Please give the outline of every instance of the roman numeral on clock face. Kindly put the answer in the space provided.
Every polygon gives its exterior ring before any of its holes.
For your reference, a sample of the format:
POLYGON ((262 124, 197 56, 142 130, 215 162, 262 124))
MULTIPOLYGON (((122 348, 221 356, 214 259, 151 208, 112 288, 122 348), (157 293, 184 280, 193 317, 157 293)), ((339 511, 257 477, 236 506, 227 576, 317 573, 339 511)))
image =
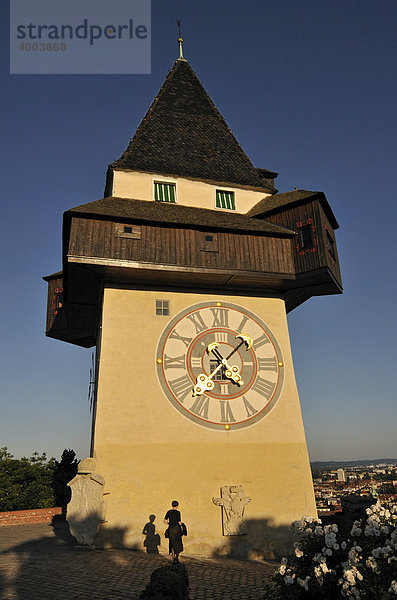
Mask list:
POLYGON ((255 391, 261 395, 269 399, 273 393, 275 386, 273 383, 265 379, 258 376, 256 381, 252 388, 255 391))
POLYGON ((202 366, 202 358, 200 357, 196 357, 192 356, 191 361, 191 366, 194 368, 201 368, 202 366))
POLYGON ((262 335, 253 341, 253 344, 255 351, 262 346, 266 344, 270 343, 270 341, 266 334, 264 334, 262 335))
POLYGON ((214 337, 215 337, 215 341, 219 343, 226 342, 227 342, 227 333, 221 332, 215 332, 214 337))
POLYGON ((188 319, 192 322, 195 327, 196 331, 196 335, 202 331, 207 328, 207 326, 204 321, 199 312, 195 312, 190 315, 187 316, 187 320, 188 319))
POLYGON ((230 406, 229 401, 225 401, 221 400, 219 402, 220 406, 221 416, 221 421, 222 423, 226 423, 235 422, 235 419, 230 406))
POLYGON ((171 333, 169 337, 171 339, 175 339, 183 342, 187 348, 192 340, 192 338, 185 337, 178 334, 176 330, 174 329, 171 333))
POLYGON ((237 332, 241 333, 242 332, 244 327, 248 320, 248 318, 247 316, 243 316, 242 320, 240 324, 237 329, 237 332))
POLYGON ((248 418, 252 416, 258 412, 248 401, 243 395, 242 399, 244 404, 245 410, 246 408, 247 416, 248 418))
POLYGON ((213 324, 212 322, 212 327, 229 327, 229 310, 224 308, 212 308, 210 309, 213 315, 214 319, 213 324))
POLYGON ((192 394, 193 385, 188 376, 186 375, 168 382, 173 394, 183 403, 184 400, 189 393, 192 394))
POLYGON ((186 356, 182 355, 178 357, 168 357, 166 354, 163 361, 164 367, 166 370, 170 368, 184 368, 185 366, 185 357, 186 356))
POLYGON ((258 362, 259 370, 272 371, 277 371, 277 361, 275 357, 269 358, 259 358, 258 356, 258 362))
POLYGON ((198 416, 203 418, 208 420, 209 398, 205 396, 200 396, 195 399, 195 400, 190 410, 192 412, 198 416))

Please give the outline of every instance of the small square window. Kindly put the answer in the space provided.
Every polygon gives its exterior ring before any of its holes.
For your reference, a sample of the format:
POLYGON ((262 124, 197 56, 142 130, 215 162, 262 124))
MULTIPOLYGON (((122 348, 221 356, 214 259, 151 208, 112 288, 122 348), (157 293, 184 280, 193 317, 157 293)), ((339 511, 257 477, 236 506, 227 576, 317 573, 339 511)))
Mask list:
POLYGON ((168 316, 170 313, 170 301, 168 300, 156 300, 155 303, 155 311, 156 315, 163 316, 168 316))
POLYGON ((141 239, 141 226, 137 225, 127 225, 120 223, 114 223, 114 234, 116 237, 130 239, 137 239, 137 240, 141 239))
POLYGON ((154 182, 154 195, 155 201, 161 202, 176 203, 176 184, 174 183, 154 182))
POLYGON ((201 251, 212 252, 218 252, 218 237, 217 233, 209 234, 205 234, 204 231, 201 235, 200 233, 201 240, 201 244, 202 244, 200 248, 201 251))
POLYGON ((235 210, 235 195, 233 191, 216 190, 216 208, 220 208, 224 209, 235 210))

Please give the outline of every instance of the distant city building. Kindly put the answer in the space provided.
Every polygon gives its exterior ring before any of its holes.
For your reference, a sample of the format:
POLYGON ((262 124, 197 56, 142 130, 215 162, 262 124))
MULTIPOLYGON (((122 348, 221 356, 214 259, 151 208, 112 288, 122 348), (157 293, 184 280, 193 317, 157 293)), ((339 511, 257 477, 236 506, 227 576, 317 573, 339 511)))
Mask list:
POLYGON ((340 481, 346 482, 346 474, 344 470, 344 469, 341 468, 337 470, 337 480, 340 481))

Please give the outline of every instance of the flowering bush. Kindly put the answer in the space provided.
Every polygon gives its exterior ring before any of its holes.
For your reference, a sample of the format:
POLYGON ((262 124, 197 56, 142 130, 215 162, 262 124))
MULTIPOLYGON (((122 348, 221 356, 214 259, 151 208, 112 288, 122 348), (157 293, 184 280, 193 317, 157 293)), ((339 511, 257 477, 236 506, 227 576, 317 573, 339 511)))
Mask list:
POLYGON ((322 526, 321 521, 315 521, 311 516, 292 523, 291 528, 295 539, 293 553, 282 561, 272 581, 267 587, 264 599, 269 600, 321 599, 340 600, 346 598, 354 600, 397 600, 397 505, 387 508, 378 503, 366 509, 367 517, 366 521, 354 521, 348 540, 342 540, 335 524, 322 526))

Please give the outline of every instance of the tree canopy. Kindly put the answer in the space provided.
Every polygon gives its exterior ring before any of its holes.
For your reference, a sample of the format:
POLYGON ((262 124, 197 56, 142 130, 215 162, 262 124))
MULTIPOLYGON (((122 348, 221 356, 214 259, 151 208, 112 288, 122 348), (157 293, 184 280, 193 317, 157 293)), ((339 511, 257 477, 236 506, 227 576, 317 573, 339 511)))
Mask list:
POLYGON ((39 508, 49 508, 57 506, 64 506, 69 500, 67 482, 73 478, 77 471, 77 463, 74 451, 65 449, 59 462, 53 458, 48 459, 46 453, 35 452, 28 458, 15 459, 5 446, 0 450, 0 511, 25 510, 39 508))

